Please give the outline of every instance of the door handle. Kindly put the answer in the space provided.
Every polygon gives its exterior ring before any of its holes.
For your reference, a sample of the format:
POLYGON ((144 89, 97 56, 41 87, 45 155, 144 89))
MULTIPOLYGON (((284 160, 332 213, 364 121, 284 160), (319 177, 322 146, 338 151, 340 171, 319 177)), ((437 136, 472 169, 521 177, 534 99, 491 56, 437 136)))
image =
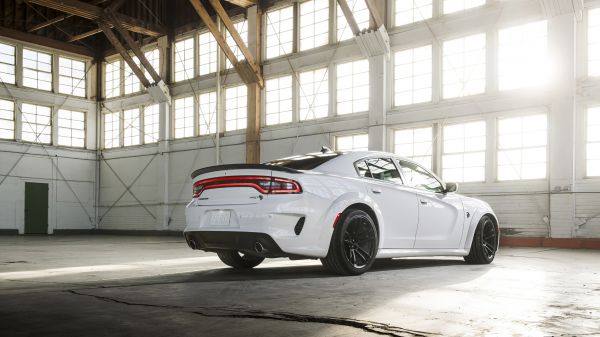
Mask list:
POLYGON ((428 201, 421 199, 420 200, 420 204, 423 205, 427 205, 428 203, 428 201))
POLYGON ((372 192, 376 194, 381 194, 382 192, 380 189, 374 188, 373 187, 372 192))

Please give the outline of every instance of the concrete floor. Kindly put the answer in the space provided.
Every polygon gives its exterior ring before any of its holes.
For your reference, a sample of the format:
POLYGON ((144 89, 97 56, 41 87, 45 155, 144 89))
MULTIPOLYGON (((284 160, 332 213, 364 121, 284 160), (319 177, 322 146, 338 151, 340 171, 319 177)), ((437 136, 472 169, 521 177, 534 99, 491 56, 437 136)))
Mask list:
POLYGON ((77 236, 0 237, 0 335, 5 336, 345 336, 436 336, 521 335, 525 336, 592 335, 600 336, 600 251, 545 249, 503 249, 493 264, 482 266, 467 265, 457 258, 421 259, 402 259, 378 262, 372 271, 359 277, 339 277, 326 274, 318 261, 271 260, 252 271, 238 272, 223 266, 215 255, 190 250, 179 237, 77 236))

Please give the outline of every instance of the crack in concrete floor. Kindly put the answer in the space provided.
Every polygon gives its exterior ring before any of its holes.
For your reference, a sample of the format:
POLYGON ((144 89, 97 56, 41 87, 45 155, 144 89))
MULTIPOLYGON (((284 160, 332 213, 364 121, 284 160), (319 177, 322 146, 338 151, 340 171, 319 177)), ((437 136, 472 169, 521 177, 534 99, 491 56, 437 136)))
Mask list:
POLYGON ((159 308, 173 310, 181 310, 206 317, 257 319, 263 319, 283 321, 290 321, 304 323, 314 323, 345 326, 362 330, 366 332, 382 335, 397 337, 423 337, 440 336, 438 334, 412 330, 377 322, 349 318, 325 316, 318 316, 286 312, 273 312, 258 310, 249 310, 241 308, 223 307, 191 307, 133 302, 127 301, 106 296, 84 293, 72 289, 65 292, 79 296, 85 296, 108 302, 132 306, 137 306, 159 308))

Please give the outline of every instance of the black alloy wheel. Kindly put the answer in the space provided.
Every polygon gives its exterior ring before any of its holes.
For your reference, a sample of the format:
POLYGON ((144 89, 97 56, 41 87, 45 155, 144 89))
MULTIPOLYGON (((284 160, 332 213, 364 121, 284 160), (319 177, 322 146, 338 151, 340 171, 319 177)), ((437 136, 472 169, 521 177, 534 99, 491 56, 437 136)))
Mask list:
POLYGON ((479 222, 474 235, 469 255, 464 257, 466 262, 472 264, 490 264, 494 259, 498 248, 499 236, 498 229, 495 223, 489 215, 484 215, 479 222))

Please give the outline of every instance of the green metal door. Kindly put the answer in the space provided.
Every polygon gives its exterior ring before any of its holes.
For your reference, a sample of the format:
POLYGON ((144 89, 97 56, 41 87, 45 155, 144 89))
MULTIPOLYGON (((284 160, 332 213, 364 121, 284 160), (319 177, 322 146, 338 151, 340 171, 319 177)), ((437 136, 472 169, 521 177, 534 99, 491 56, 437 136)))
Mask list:
POLYGON ((49 192, 48 184, 42 183, 37 183, 25 182, 25 234, 47 234, 48 230, 48 190, 49 192))

